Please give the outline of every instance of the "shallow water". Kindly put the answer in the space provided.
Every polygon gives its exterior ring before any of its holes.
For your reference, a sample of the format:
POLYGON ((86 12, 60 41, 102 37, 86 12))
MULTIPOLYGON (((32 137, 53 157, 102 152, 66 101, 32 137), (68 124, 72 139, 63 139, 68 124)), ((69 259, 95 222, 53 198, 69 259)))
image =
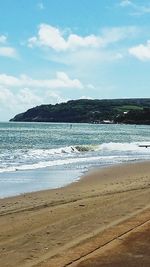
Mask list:
POLYGON ((0 123, 0 196, 19 194, 25 192, 34 191, 49 188, 56 188, 67 184, 73 181, 81 175, 85 171, 93 167, 98 167, 132 161, 150 160, 150 148, 138 147, 141 145, 150 144, 150 126, 132 125, 110 125, 82 124, 50 123, 0 123))

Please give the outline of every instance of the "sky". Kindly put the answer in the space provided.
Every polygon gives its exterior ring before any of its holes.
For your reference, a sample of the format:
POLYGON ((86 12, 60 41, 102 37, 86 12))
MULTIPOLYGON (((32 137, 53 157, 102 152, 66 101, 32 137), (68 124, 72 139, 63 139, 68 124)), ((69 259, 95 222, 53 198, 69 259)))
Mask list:
POLYGON ((145 98, 150 97, 150 0, 34 0, 0 0, 0 121, 7 121, 15 115, 35 106, 43 104, 53 104, 67 101, 71 99, 103 99, 126 98, 145 98))

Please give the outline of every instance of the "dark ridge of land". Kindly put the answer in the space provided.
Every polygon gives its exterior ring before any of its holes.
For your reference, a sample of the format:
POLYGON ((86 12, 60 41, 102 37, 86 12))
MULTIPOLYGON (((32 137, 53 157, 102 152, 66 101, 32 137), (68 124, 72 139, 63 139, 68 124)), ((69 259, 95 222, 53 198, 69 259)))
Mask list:
POLYGON ((9 121, 36 122, 58 122, 81 123, 115 123, 138 124, 150 124, 150 98, 142 99, 121 99, 91 100, 87 99, 73 100, 67 102, 54 105, 49 104, 47 105, 42 105, 34 107, 30 109, 23 113, 17 115, 9 121))

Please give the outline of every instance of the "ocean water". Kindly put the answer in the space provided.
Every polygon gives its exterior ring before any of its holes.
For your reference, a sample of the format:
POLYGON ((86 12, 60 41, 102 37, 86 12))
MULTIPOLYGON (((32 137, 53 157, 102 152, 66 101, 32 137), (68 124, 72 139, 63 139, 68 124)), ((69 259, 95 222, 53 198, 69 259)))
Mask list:
POLYGON ((141 145, 150 145, 150 126, 140 125, 119 125, 83 124, 51 123, 16 123, 0 123, 0 197, 3 197, 28 192, 50 188, 56 188, 67 184, 77 180, 84 172, 92 168, 106 166, 125 162, 146 160, 150 160, 150 148, 138 147, 141 145))

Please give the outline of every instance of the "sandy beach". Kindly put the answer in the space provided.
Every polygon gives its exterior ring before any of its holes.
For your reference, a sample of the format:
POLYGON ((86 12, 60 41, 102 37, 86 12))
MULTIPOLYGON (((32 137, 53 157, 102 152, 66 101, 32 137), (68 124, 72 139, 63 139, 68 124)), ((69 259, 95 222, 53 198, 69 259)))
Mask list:
POLYGON ((105 168, 90 172, 78 181, 66 187, 57 189, 25 194, 16 197, 0 199, 0 267, 56 267, 75 266, 82 267, 115 266, 142 266, 146 267, 150 265, 149 251, 150 229, 150 162, 121 165, 105 168))

